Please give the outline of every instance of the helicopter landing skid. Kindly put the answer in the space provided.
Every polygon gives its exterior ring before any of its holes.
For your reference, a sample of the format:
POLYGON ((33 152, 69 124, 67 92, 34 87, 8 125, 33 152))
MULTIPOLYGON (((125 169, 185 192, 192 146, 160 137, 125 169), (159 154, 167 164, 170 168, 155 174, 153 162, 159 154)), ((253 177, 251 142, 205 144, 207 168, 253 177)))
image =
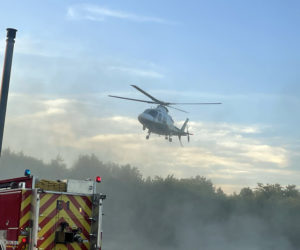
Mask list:
POLYGON ((152 132, 148 131, 148 135, 146 137, 147 141, 149 138, 151 133, 152 132))

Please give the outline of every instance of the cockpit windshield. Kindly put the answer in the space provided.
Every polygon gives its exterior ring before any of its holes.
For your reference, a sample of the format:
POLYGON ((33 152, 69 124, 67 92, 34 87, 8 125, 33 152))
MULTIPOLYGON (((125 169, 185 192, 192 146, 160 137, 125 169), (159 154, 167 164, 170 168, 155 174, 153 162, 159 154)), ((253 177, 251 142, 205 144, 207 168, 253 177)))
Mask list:
POLYGON ((158 112, 157 111, 152 109, 149 109, 144 112, 148 114, 149 114, 153 117, 155 118, 158 114, 158 112))

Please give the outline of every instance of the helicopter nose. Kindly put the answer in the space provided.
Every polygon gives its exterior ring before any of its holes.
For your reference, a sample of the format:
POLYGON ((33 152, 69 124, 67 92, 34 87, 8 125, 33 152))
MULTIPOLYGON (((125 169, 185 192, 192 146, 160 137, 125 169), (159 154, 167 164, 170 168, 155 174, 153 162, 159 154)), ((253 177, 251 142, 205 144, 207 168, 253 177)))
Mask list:
POLYGON ((149 119, 148 115, 149 116, 150 115, 143 113, 141 113, 138 117, 138 119, 141 124, 145 124, 149 119))
POLYGON ((139 115, 138 118, 139 122, 143 124, 145 122, 145 118, 143 117, 143 113, 139 115))

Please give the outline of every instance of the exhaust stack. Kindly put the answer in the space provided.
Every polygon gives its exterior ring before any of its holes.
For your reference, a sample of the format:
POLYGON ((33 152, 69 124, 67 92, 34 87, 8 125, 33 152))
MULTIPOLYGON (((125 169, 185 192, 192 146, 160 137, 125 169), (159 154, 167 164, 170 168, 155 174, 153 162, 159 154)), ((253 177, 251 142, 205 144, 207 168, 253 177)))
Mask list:
POLYGON ((17 30, 12 28, 7 28, 7 33, 6 48, 4 62, 2 80, 2 84, 0 96, 0 157, 1 155, 2 149, 2 145, 4 129, 5 120, 7 103, 9 86, 11 70, 13 54, 13 52, 16 34, 17 30))

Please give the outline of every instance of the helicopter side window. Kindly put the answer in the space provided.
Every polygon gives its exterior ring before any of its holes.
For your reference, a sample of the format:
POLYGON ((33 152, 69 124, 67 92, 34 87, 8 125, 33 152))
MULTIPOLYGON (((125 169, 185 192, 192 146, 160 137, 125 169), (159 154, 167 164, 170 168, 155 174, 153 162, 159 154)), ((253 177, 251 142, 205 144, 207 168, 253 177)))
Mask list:
POLYGON ((158 115, 158 112, 154 110, 149 110, 148 113, 149 114, 154 118, 158 115))
POLYGON ((158 120, 161 121, 162 117, 161 113, 160 115, 159 113, 158 120))

